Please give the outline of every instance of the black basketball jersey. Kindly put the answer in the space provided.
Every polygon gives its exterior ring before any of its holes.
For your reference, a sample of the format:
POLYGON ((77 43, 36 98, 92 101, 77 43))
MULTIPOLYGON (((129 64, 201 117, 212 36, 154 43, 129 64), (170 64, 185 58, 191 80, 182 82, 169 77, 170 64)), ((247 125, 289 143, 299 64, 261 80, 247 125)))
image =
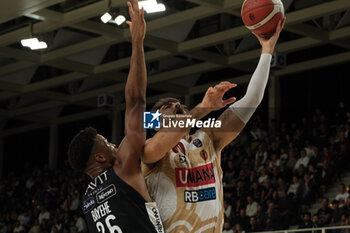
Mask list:
POLYGON ((88 227, 90 233, 164 233, 163 227, 157 207, 154 202, 146 202, 142 196, 133 188, 118 177, 113 168, 109 168, 90 182, 83 197, 83 210, 88 227))

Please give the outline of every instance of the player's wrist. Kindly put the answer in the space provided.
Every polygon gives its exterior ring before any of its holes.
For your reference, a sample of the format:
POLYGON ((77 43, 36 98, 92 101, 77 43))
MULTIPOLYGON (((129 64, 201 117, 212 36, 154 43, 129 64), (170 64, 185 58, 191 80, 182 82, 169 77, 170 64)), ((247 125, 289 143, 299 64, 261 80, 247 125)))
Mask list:
POLYGON ((274 47, 271 47, 266 46, 262 47, 261 53, 264 54, 262 53, 267 53, 272 55, 274 51, 274 47))
POLYGON ((199 119, 205 116, 211 112, 210 108, 211 107, 206 104, 202 102, 200 103, 196 106, 196 107, 191 110, 191 114, 193 118, 197 118, 199 119))
POLYGON ((136 39, 132 38, 132 44, 135 46, 143 46, 143 43, 144 39, 142 38, 134 38, 136 39))

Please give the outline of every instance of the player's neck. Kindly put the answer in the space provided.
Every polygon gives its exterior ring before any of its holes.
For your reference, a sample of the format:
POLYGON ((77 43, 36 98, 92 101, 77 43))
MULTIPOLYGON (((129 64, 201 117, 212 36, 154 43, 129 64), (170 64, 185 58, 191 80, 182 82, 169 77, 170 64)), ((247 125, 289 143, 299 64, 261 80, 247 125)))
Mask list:
POLYGON ((105 169, 99 166, 91 166, 86 169, 86 173, 93 179, 96 177, 105 170, 105 169))

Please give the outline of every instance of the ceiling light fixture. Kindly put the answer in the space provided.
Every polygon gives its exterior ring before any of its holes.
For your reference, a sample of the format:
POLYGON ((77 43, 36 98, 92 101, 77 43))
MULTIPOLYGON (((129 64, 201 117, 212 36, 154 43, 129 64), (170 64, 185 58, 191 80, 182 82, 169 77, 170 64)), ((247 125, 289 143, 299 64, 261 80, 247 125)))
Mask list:
POLYGON ((102 18, 100 18, 102 22, 106 24, 107 23, 112 19, 112 17, 110 13, 108 12, 105 13, 105 14, 100 17, 102 18))
POLYGON ((120 25, 126 21, 126 18, 122 15, 120 15, 116 17, 115 20, 114 20, 117 25, 120 25))
POLYGON ((140 9, 142 6, 147 13, 151 13, 162 12, 166 10, 166 9, 165 5, 161 3, 157 3, 157 0, 146 0, 144 1, 140 1, 139 4, 140 9))
POLYGON ((108 8, 107 12, 106 12, 102 15, 100 19, 101 19, 102 22, 106 24, 106 23, 110 22, 113 17, 112 16, 110 12, 111 12, 111 0, 109 0, 108 3, 107 10, 108 8))
POLYGON ((24 47, 28 47, 32 50, 46 49, 48 47, 46 42, 44 41, 38 41, 40 40, 36 37, 33 37, 33 24, 30 25, 31 33, 31 38, 23 39, 21 41, 22 46, 24 47))

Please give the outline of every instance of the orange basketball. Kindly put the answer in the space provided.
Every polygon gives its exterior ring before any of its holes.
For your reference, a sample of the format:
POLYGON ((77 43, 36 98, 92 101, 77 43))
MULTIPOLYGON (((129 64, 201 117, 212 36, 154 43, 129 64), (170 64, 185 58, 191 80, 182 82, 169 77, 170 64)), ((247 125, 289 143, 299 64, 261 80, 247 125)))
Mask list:
POLYGON ((256 33, 265 37, 269 37, 274 33, 278 23, 280 19, 284 18, 284 8, 281 0, 245 0, 242 6, 241 15, 243 22, 248 29, 256 33))

